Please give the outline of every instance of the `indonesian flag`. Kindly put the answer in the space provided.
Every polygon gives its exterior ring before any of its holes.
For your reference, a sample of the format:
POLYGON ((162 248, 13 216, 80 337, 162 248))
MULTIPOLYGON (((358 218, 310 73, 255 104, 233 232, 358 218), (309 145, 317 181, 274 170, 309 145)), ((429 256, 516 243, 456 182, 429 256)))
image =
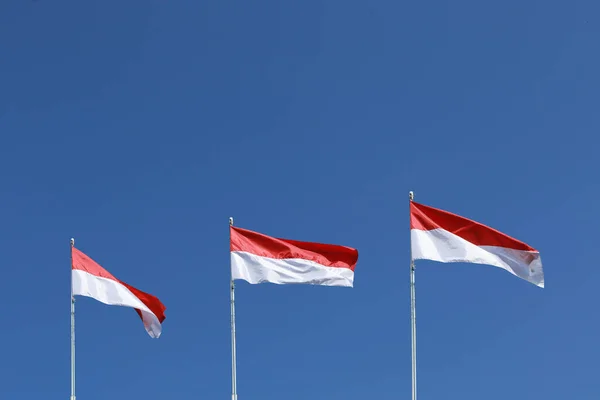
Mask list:
POLYGON ((460 216, 438 209, 426 206, 412 201, 410 205, 411 245, 413 259, 426 259, 441 262, 461 262, 492 265, 503 269, 540 287, 544 288, 544 278, 541 259, 538 251, 524 243, 494 229, 460 216))
POLYGON ((164 312, 166 308, 156 297, 141 291, 119 280, 82 252, 73 246, 72 251, 72 287, 73 295, 79 295, 93 298, 105 304, 123 306, 134 308, 142 320, 146 330, 152 338, 157 338, 161 335, 162 323, 165 318, 164 312))
POLYGON ((233 279, 241 279, 253 284, 268 282, 276 284, 308 284, 328 286, 338 286, 353 287, 354 271, 358 258, 358 250, 344 246, 306 242, 275 238, 259 233, 231 226, 230 231, 231 271, 233 279))

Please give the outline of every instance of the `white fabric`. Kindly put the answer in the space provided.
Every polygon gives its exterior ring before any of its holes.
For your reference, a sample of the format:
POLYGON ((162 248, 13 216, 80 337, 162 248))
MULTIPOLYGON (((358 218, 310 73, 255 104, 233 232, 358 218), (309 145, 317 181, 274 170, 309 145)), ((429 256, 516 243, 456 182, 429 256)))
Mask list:
POLYGON ((346 268, 324 266, 315 262, 303 259, 296 258, 290 259, 277 259, 259 256, 247 252, 239 251, 231 252, 231 266, 232 278, 244 280, 252 284, 256 284, 267 282, 278 284, 308 284, 328 286, 338 286, 353 287, 354 272, 350 269, 346 268))
POLYGON ((413 259, 426 259, 441 262, 462 262, 492 265, 503 269, 540 287, 544 288, 544 278, 540 253, 493 246, 478 246, 446 230, 440 228, 427 231, 411 229, 411 246, 413 259))
POLYGON ((151 337, 156 338, 160 336, 162 328, 158 319, 154 313, 137 297, 126 287, 114 280, 96 276, 82 270, 72 270, 72 275, 73 295, 79 295, 89 297, 108 305, 124 306, 139 309, 142 314, 142 319, 146 330, 151 337))

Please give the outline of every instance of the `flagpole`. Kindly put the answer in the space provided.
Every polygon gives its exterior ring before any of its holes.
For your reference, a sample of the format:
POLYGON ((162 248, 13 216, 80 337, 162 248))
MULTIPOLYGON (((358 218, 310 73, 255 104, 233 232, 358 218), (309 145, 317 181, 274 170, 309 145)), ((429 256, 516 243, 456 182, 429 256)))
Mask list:
POLYGON ((71 255, 71 313, 71 393, 70 400, 76 400, 75 391, 75 299, 73 293, 73 280, 72 276, 73 250, 75 241, 74 237, 70 239, 71 255))
MULTIPOLYGON (((411 238, 410 277, 410 285, 411 307, 411 338, 412 360, 412 400, 416 400, 417 398, 416 362, 416 313, 415 278, 415 266, 412 254, 412 240, 411 238)), ((409 202, 412 202, 414 198, 414 194, 411 190, 409 193, 409 202)))
MULTIPOLYGON (((230 281, 230 296, 231 318, 231 337, 232 371, 231 369, 232 375, 231 381, 232 385, 232 400, 237 400, 237 375, 236 366, 237 362, 236 357, 236 339, 235 316, 235 286, 232 274, 231 276, 230 281)), ((229 217, 229 224, 231 228, 233 225, 233 218, 229 217)), ((231 242, 231 233, 230 235, 230 244, 231 242)), ((231 264, 230 266, 230 275, 231 273, 231 264)))

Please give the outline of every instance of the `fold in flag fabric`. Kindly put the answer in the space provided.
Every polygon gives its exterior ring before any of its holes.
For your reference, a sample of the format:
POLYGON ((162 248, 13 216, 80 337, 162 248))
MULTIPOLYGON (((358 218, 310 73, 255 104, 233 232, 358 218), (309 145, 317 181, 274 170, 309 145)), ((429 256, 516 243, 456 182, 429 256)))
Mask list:
POLYGON ((72 285, 73 295, 79 295, 93 298, 105 304, 122 306, 134 308, 142 320, 146 330, 153 339, 161 336, 162 322, 166 319, 164 312, 166 308, 157 297, 141 291, 119 280, 81 251, 72 247, 72 285))
POLYGON ((267 282, 277 284, 309 284, 316 285, 353 287, 354 271, 358 258, 358 251, 353 248, 336 245, 305 242, 269 237, 263 234, 231 226, 230 231, 231 271, 232 279, 244 280, 252 284, 267 282))
POLYGON ((410 203, 411 248, 413 260, 424 259, 447 263, 452 262, 461 262, 492 265, 503 269, 540 287, 544 288, 544 277, 540 255, 538 251, 526 244, 494 229, 452 213, 413 202, 410 203))

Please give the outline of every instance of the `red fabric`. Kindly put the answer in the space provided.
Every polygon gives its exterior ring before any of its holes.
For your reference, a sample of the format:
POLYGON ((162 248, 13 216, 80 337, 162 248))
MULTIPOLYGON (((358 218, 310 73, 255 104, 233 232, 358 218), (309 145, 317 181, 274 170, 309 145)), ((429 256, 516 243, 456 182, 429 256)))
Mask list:
POLYGON ((230 231, 231 238, 230 245, 230 251, 244 251, 259 256, 277 259, 284 259, 297 258, 312 261, 324 266, 332 267, 347 268, 354 271, 358 258, 358 251, 353 248, 337 245, 315 243, 313 242, 304 242, 270 237, 263 234, 231 226, 230 231))
MULTIPOLYGON (((126 287, 147 306, 158 319, 161 324, 166 318, 165 314, 166 306, 156 297, 150 294, 141 291, 121 281, 120 283, 126 287)), ((142 318, 141 310, 135 309, 139 316, 142 318)))
MULTIPOLYGON (((115 281, 121 284, 127 288, 149 308, 156 316, 161 324, 165 319, 166 317, 164 313, 166 308, 162 302, 156 297, 133 287, 115 277, 84 253, 72 246, 72 269, 81 270, 85 271, 93 275, 115 281)), ((142 317, 140 310, 135 309, 141 319, 142 317)))
POLYGON ((479 223, 446 211, 423 205, 415 202, 411 202, 410 207, 410 225, 411 229, 427 231, 437 229, 443 229, 456 235, 478 246, 494 246, 526 251, 537 251, 525 243, 511 237, 503 233, 479 223))
POLYGON ((84 253, 72 246, 72 269, 82 270, 96 276, 121 282, 84 253))

